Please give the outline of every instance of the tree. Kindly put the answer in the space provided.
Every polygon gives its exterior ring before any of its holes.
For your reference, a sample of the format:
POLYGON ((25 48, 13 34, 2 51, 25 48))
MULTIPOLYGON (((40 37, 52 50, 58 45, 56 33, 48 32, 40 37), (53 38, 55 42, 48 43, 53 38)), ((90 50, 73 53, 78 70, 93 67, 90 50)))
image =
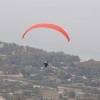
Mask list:
POLYGON ((100 100, 100 93, 97 98, 99 99, 96 100, 100 100))
POLYGON ((96 88, 95 88, 91 90, 91 93, 96 94, 100 93, 100 91, 96 88))
POLYGON ((71 98, 75 98, 75 92, 73 91, 69 91, 68 93, 68 97, 71 98))
POLYGON ((63 99, 63 95, 61 94, 59 94, 59 99, 63 99))
POLYGON ((29 97, 31 96, 31 92, 29 91, 24 91, 22 94, 29 97))
POLYGON ((43 100, 43 99, 42 95, 38 95, 37 97, 39 100, 43 100))
POLYGON ((63 98, 62 100, 69 100, 67 98, 63 98))

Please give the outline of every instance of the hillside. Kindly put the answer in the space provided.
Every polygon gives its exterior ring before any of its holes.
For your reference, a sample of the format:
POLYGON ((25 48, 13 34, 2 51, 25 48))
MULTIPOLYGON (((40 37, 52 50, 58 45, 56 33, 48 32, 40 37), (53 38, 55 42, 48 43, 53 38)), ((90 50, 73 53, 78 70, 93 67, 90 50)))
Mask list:
POLYGON ((39 67, 43 66, 43 62, 46 60, 47 61, 54 66, 60 67, 61 66, 68 66, 68 64, 75 62, 80 62, 80 60, 78 56, 71 55, 67 54, 64 54, 64 52, 47 52, 41 49, 38 49, 34 47, 33 48, 31 47, 25 46, 21 46, 14 43, 2 43, 1 41, 0 46, 0 56, 2 60, 3 58, 3 62, 4 60, 7 65, 8 63, 12 65, 12 64, 24 66, 28 66, 26 65, 30 66, 37 67, 35 66, 39 67))
POLYGON ((63 99, 65 100, 72 100, 71 98, 73 98, 73 100, 76 100, 77 97, 78 99, 79 100, 85 100, 79 98, 84 98, 84 97, 88 92, 87 98, 93 97, 97 100, 97 94, 99 97, 100 91, 100 63, 99 61, 95 61, 91 59, 87 61, 79 60, 81 59, 77 56, 66 54, 63 53, 65 52, 48 52, 42 49, 38 49, 34 47, 25 46, 21 46, 14 43, 8 43, 0 42, 0 90, 1 95, 9 100, 15 100, 15 98, 21 98, 21 100, 36 100, 36 98, 41 98, 41 100, 45 100, 46 98, 50 98, 54 97, 55 99, 53 100, 59 100, 59 99, 61 95, 67 99, 63 99), (46 69, 43 64, 45 60, 49 62, 49 65, 46 69), (68 95, 72 93, 74 95, 68 95), (89 95, 92 94, 93 96, 89 95))

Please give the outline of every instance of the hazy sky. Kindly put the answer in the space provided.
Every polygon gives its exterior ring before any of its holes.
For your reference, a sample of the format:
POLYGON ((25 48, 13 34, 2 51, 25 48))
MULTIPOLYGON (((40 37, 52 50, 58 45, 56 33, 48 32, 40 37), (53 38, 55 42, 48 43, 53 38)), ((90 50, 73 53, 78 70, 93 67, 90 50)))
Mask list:
POLYGON ((0 41, 13 42, 22 45, 28 45, 32 47, 41 48, 48 51, 62 51, 66 53, 66 54, 77 55, 81 58, 84 59, 88 60, 89 59, 100 60, 100 33, 100 0, 0 0, 0 41), (42 22, 47 22, 57 24, 61 26, 69 33, 71 40, 69 43, 64 36, 60 33, 57 31, 50 29, 39 28, 31 31, 26 35, 24 39, 20 39, 24 31, 30 26, 42 22))

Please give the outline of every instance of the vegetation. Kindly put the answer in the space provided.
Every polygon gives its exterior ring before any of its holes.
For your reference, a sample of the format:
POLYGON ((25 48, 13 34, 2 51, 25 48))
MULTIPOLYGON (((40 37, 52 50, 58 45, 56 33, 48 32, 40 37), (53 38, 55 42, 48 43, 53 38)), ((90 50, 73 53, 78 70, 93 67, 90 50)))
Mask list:
POLYGON ((95 61, 92 59, 83 62, 79 61, 82 60, 77 56, 66 54, 63 52, 48 52, 41 49, 38 49, 34 47, 24 46, 20 46, 14 43, 6 43, 0 42, 0 95, 4 98, 8 99, 9 100, 18 100, 20 97, 20 100, 34 100, 38 99, 43 100, 69 100, 73 99, 74 100, 99 100, 100 98, 100 61, 95 61), (43 63, 46 59, 49 63, 49 65, 46 69, 43 64, 43 63))

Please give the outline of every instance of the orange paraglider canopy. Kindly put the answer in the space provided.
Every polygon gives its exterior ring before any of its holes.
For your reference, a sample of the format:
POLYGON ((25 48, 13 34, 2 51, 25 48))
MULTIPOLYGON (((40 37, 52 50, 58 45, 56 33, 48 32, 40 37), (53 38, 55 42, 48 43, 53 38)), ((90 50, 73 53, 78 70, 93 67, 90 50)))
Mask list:
POLYGON ((35 28, 40 28, 41 27, 54 29, 62 33, 68 40, 69 43, 70 39, 70 38, 67 32, 61 27, 57 25, 48 23, 39 23, 41 24, 36 24, 30 27, 26 30, 22 36, 23 39, 24 37, 28 31, 29 31, 35 28))

